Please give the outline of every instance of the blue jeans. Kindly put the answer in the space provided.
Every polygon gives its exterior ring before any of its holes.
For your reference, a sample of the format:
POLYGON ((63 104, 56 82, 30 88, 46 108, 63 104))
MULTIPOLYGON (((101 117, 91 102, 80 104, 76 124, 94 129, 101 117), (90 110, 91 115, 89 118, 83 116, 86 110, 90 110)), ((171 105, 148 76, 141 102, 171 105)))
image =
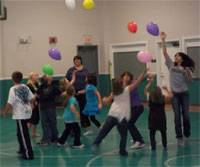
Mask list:
POLYGON ((106 121, 103 126, 103 127, 100 131, 98 135, 93 143, 93 144, 98 145, 99 145, 104 138, 104 137, 108 136, 107 135, 114 126, 117 125, 117 127, 121 137, 120 144, 120 153, 122 153, 122 154, 126 152, 126 147, 127 131, 127 121, 125 119, 120 122, 115 118, 110 116, 108 116, 106 121))
POLYGON ((136 106, 132 108, 131 111, 131 118, 128 123, 128 129, 134 141, 134 142, 139 141, 140 143, 144 143, 143 137, 141 135, 135 124, 137 120, 143 112, 144 108, 143 106, 136 106))
POLYGON ((41 110, 41 120, 42 126, 43 136, 41 141, 44 142, 50 142, 57 141, 58 139, 57 121, 56 118, 56 109, 52 108, 48 108, 50 109, 41 110))
POLYGON ((173 91, 174 96, 171 101, 172 103, 173 108, 175 117, 174 118, 175 126, 176 138, 180 139, 181 138, 183 137, 183 134, 184 133, 185 138, 190 136, 190 126, 189 109, 189 95, 188 91, 185 92, 178 93, 174 92, 173 91), (183 122, 183 132, 182 134, 182 125, 181 118, 181 114, 182 112, 183 122))

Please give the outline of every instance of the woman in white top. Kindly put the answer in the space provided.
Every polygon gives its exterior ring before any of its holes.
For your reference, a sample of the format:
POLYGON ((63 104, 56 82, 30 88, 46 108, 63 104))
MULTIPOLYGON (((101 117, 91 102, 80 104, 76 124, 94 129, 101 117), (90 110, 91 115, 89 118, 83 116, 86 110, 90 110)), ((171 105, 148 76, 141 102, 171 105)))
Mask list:
POLYGON ((110 95, 109 97, 104 97, 103 99, 103 103, 106 104, 110 103, 113 99, 114 100, 109 111, 108 116, 106 121, 92 145, 92 150, 95 150, 96 148, 107 135, 112 128, 116 125, 117 125, 119 132, 121 137, 119 154, 123 156, 127 156, 128 154, 126 150, 127 129, 127 122, 129 121, 130 117, 130 91, 131 91, 137 87, 138 85, 142 80, 144 75, 147 71, 147 69, 145 69, 140 75, 137 80, 137 81, 129 85, 124 88, 123 87, 122 79, 120 78, 115 79, 113 83, 113 91, 110 95))

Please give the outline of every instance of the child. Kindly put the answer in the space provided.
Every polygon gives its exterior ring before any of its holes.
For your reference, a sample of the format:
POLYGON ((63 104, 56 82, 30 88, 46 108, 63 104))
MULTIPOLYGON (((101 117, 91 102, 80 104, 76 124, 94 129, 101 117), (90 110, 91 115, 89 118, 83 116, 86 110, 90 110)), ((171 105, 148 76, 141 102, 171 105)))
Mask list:
POLYGON ((67 91, 67 88, 69 84, 69 81, 65 78, 61 78, 59 81, 59 85, 60 89, 62 92, 67 91))
POLYGON ((71 85, 69 85, 67 89, 67 96, 69 96, 65 98, 64 107, 65 105, 63 117, 65 124, 65 129, 62 135, 58 140, 57 146, 65 146, 65 142, 67 139, 71 131, 72 129, 74 133, 74 142, 73 147, 76 148, 83 148, 84 146, 80 141, 80 136, 81 132, 80 127, 78 123, 78 121, 80 118, 79 114, 76 109, 77 103, 77 102, 74 96, 75 94, 75 88, 71 85))
POLYGON ((22 154, 22 158, 27 160, 31 160, 34 157, 29 134, 27 125, 27 121, 31 118, 32 111, 30 103, 32 103, 34 98, 33 94, 27 86, 21 83, 23 78, 23 74, 20 72, 16 71, 12 73, 12 80, 14 84, 14 86, 10 88, 8 100, 8 102, 3 113, 3 115, 6 119, 7 115, 6 116, 7 112, 12 109, 13 110, 12 114, 12 118, 17 121, 17 134, 19 145, 19 149, 18 154, 22 154))
MULTIPOLYGON (((33 109, 31 118, 32 119, 28 120, 28 127, 29 129, 32 125, 32 136, 35 137, 40 137, 40 134, 36 133, 36 127, 39 122, 39 100, 38 98, 34 101, 33 106, 34 104, 34 109, 33 109)), ((29 79, 27 83, 27 85, 33 94, 35 94, 39 87, 40 83, 38 80, 39 75, 37 74, 39 73, 31 72, 29 75, 29 79)))
POLYGON ((126 150, 126 146, 127 130, 128 123, 127 123, 130 119, 130 91, 131 91, 136 88, 136 87, 141 81, 144 75, 147 71, 147 69, 145 69, 140 75, 135 83, 133 83, 123 88, 123 84, 121 78, 116 79, 113 83, 113 92, 109 95, 111 96, 103 98, 103 103, 108 103, 112 101, 112 100, 114 96, 114 100, 112 104, 106 121, 92 145, 92 150, 96 149, 96 147, 100 144, 103 139, 116 124, 117 126, 121 137, 119 154, 123 156, 127 156, 129 154, 126 150))
MULTIPOLYGON (((128 123, 128 129, 133 139, 134 144, 130 147, 134 149, 139 149, 144 147, 145 145, 143 138, 136 126, 135 124, 137 120, 143 112, 144 108, 141 101, 140 96, 139 98, 138 88, 136 87, 135 89, 130 92, 131 111, 131 117, 128 123)), ((124 72, 121 76, 123 84, 123 87, 125 87, 130 84, 135 82, 135 80, 133 80, 133 76, 130 72, 126 71, 128 72, 124 72)), ((146 74, 143 79, 142 81, 146 79, 147 77, 149 78, 154 77, 154 74, 146 74)))
POLYGON ((166 123, 165 106, 165 102, 173 97, 173 94, 166 88, 168 87, 163 87, 164 90, 168 93, 167 96, 165 96, 163 95, 161 90, 160 87, 156 86, 153 87, 151 93, 150 91, 150 95, 148 90, 153 81, 153 77, 148 84, 146 86, 144 90, 145 96, 146 94, 147 98, 149 93, 149 104, 150 110, 148 118, 148 126, 150 131, 149 133, 150 135, 151 149, 154 150, 156 149, 156 142, 155 138, 156 130, 158 130, 161 132, 162 140, 162 144, 165 150, 166 148, 167 150, 167 139, 166 128, 167 130, 166 123))
POLYGON ((58 138, 57 122, 56 117, 56 106, 55 97, 61 95, 62 92, 61 92, 59 88, 53 85, 52 84, 52 77, 48 75, 43 75, 42 78, 42 83, 37 92, 36 91, 36 95, 39 95, 41 119, 42 126, 43 136, 40 142, 37 143, 37 145, 42 146, 47 146, 51 144, 52 143, 56 143, 58 138))
POLYGON ((101 98, 100 94, 96 87, 97 83, 97 80, 95 75, 93 74, 88 74, 87 79, 86 77, 86 82, 87 82, 85 90, 79 91, 78 93, 82 92, 86 93, 86 105, 83 111, 83 114, 86 115, 86 126, 88 127, 88 131, 83 134, 84 136, 92 134, 92 131, 90 122, 88 118, 89 115, 91 121, 100 129, 102 128, 102 126, 99 121, 95 118, 95 114, 96 115, 101 113, 100 109, 102 109, 102 105, 101 98))

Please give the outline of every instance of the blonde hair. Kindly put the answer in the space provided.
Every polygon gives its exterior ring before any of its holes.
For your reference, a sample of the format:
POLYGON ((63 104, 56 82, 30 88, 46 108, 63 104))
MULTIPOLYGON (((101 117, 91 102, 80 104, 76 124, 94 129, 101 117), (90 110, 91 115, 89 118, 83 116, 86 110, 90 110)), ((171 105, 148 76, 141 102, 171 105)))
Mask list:
POLYGON ((61 91, 66 91, 68 87, 67 79, 65 78, 61 78, 59 81, 59 87, 61 91))
MULTIPOLYGON (((33 76, 38 75, 39 77, 39 74, 35 72, 31 72, 29 75, 29 80, 28 78, 27 84, 31 85, 32 87, 36 88, 35 84, 33 83, 32 78, 33 76)), ((38 86, 41 84, 39 83, 41 82, 37 81, 38 86)))

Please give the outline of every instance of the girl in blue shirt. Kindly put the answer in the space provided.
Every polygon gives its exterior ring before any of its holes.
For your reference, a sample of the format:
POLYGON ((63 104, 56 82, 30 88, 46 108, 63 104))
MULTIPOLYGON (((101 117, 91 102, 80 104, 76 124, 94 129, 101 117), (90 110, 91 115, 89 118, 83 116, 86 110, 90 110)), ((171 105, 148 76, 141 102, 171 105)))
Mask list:
POLYGON ((76 109, 77 105, 77 102, 74 96, 75 94, 75 88, 71 85, 69 85, 67 89, 67 96, 64 103, 65 107, 64 110, 63 119, 65 123, 65 129, 62 134, 62 135, 58 140, 57 146, 65 146, 65 142, 70 134, 71 130, 73 130, 74 134, 74 141, 73 148, 83 148, 84 146, 85 145, 81 144, 80 137, 81 132, 80 127, 78 123, 78 121, 80 118, 80 116, 76 109))
POLYGON ((80 91, 77 93, 86 93, 86 106, 84 107, 83 114, 86 115, 86 124, 88 128, 88 131, 83 134, 84 136, 92 134, 92 131, 90 122, 88 118, 89 116, 90 118, 90 119, 100 130, 102 127, 102 126, 99 121, 95 118, 96 115, 101 114, 102 105, 101 98, 100 94, 96 87, 97 83, 97 80, 95 75, 93 74, 88 74, 87 78, 86 79, 87 84, 86 85, 85 90, 80 91))

